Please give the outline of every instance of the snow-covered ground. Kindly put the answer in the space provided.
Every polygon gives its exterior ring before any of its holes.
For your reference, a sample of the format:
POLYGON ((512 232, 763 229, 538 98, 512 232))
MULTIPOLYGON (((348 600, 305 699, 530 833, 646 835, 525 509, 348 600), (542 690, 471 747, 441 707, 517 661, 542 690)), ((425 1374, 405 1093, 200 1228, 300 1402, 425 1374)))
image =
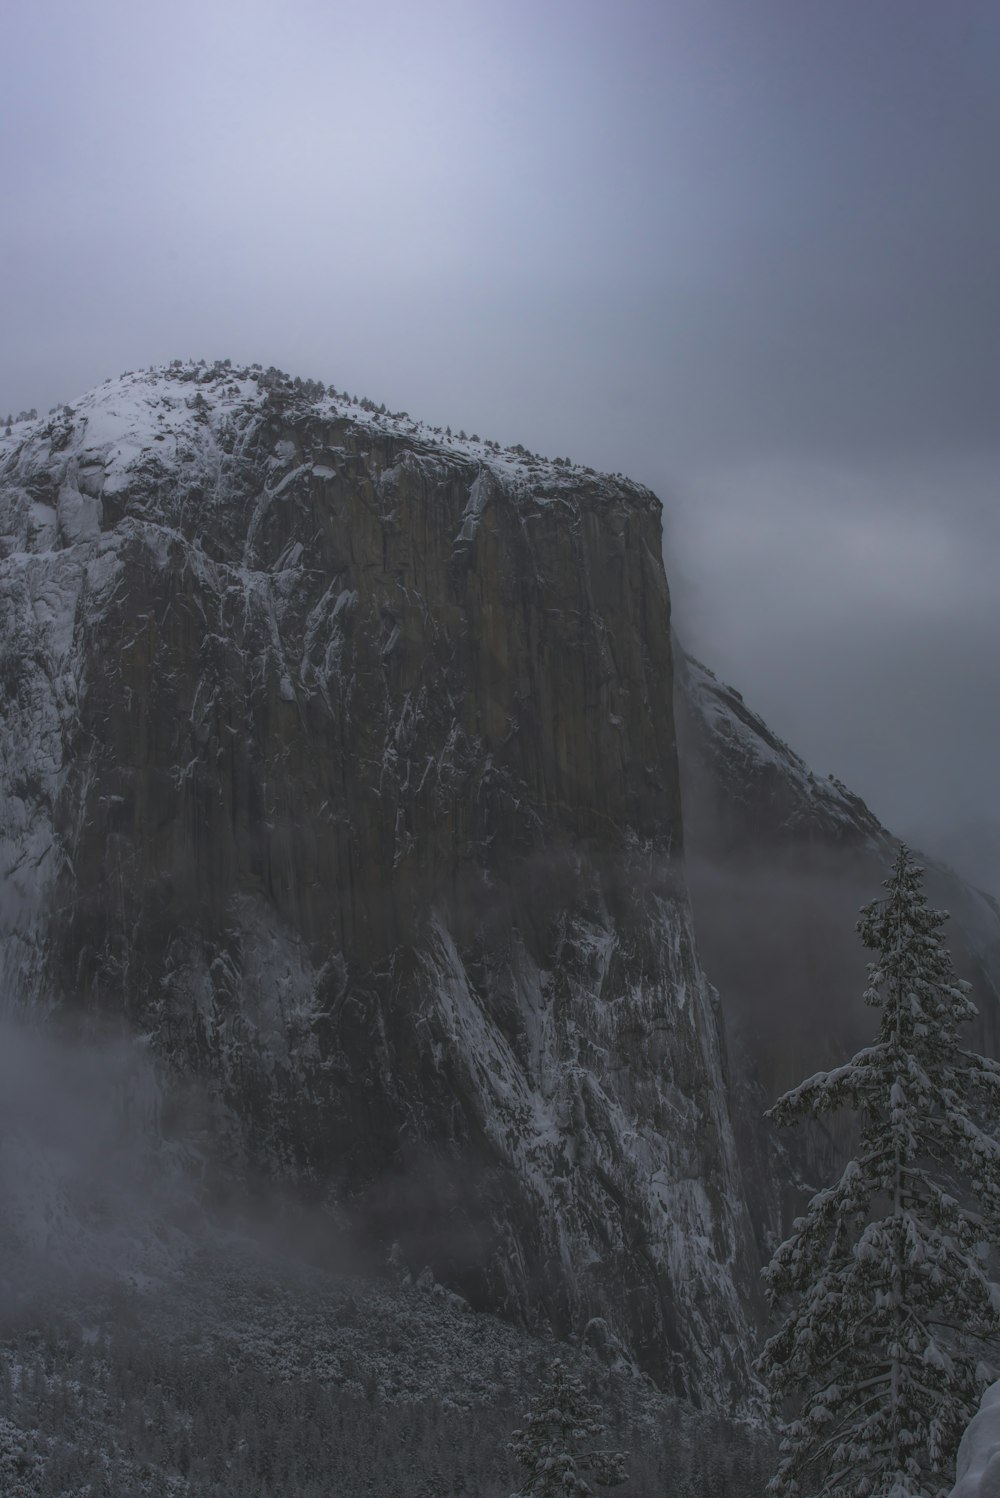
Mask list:
POLYGON ((961 1442, 956 1460, 956 1479, 951 1498, 1000 1498, 1000 1380, 988 1386, 981 1399, 979 1410, 970 1423, 961 1442))

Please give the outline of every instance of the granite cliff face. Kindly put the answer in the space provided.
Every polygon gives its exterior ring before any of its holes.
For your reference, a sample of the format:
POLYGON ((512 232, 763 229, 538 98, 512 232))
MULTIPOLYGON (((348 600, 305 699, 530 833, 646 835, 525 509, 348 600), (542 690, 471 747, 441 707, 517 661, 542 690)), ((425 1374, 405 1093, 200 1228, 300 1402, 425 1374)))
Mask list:
MULTIPOLYGON (((840 1143, 828 1135, 779 1140, 760 1115, 780 1090, 865 1043, 872 1021, 861 1001, 866 955, 852 932, 859 905, 877 895, 894 840, 839 782, 819 779, 728 686, 672 648, 657 499, 641 486, 437 431, 267 371, 180 366, 110 382, 69 409, 0 438, 0 989, 5 1011, 146 1037, 165 1085, 164 1128, 195 1092, 224 1169, 290 1180, 328 1213, 368 1263, 433 1273, 480 1305, 629 1353, 670 1391, 733 1409, 751 1405, 756 1275, 802 1190, 827 1178, 840 1143)), ((1000 1053, 1000 911, 945 868, 930 866, 931 897, 953 913, 952 942, 980 1001, 979 1047, 1000 1053)))
POLYGON ((716 1005, 697 961, 682 868, 680 795, 672 713, 669 611, 656 498, 640 487, 441 434, 276 377, 219 367, 174 368, 112 381, 57 417, 17 429, 0 447, 0 682, 5 730, 0 771, 0 962, 8 1008, 81 1014, 89 1024, 145 1033, 172 1076, 199 1077, 219 1102, 229 1150, 256 1166, 303 1181, 381 1257, 393 1243, 412 1270, 424 1264, 479 1303, 581 1334, 594 1317, 670 1389, 709 1401, 749 1387, 746 1297, 756 1268, 730 1120, 716 1005))

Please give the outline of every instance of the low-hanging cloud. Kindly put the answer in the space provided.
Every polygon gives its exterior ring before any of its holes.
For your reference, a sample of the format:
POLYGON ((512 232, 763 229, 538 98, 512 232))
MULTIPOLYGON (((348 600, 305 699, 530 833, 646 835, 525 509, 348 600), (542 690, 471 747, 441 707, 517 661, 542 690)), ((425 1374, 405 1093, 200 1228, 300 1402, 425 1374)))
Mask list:
POLYGON ((734 474, 717 473, 676 492, 667 508, 665 539, 668 569, 673 579, 678 631, 689 648, 747 693, 748 700, 818 773, 834 773, 868 801, 878 817, 896 833, 941 854, 994 890, 1000 889, 995 822, 990 830, 996 746, 1000 739, 1000 594, 995 581, 1000 539, 995 483, 1000 456, 984 452, 966 460, 919 465, 901 461, 853 468, 772 464, 734 474))
POLYGON ((0 1198, 4 1203, 0 1240, 0 1310, 5 1313, 27 1296, 76 1292, 114 1280, 136 1284, 171 1273, 190 1252, 200 1215, 190 1155, 180 1137, 165 1138, 162 1128, 163 1085, 155 1064, 143 1043, 123 1038, 101 1042, 64 1038, 7 1019, 0 1022, 0 1198))

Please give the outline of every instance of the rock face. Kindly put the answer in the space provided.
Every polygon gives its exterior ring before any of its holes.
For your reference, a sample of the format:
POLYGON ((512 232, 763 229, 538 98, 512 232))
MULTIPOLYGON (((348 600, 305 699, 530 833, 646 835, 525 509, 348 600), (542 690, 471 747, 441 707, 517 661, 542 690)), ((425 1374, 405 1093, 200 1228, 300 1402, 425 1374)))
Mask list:
MULTIPOLYGON (((5 1009, 145 1035, 169 1082, 164 1118, 195 1088, 215 1126, 217 1155, 231 1168, 289 1179, 330 1212, 368 1262, 430 1271, 477 1303, 632 1355, 670 1391, 732 1409, 751 1404, 756 1279, 802 1189, 827 1179, 841 1140, 817 1133, 794 1144, 775 1138, 760 1116, 779 1091, 864 1044, 873 1018, 861 1001, 866 955, 853 933, 858 907, 875 896, 895 845, 866 806, 836 781, 821 780, 706 668, 672 651, 657 499, 633 484, 447 435, 265 371, 183 366, 114 380, 50 420, 20 424, 0 444, 0 988, 5 1009)), ((953 912, 952 942, 980 1001, 978 1047, 1000 1054, 1000 910, 942 867, 929 868, 931 898, 953 912)))
POLYGON ((699 1400, 749 1388, 746 1299, 755 1264, 730 1119, 716 1007, 697 960, 681 863, 681 811, 672 712, 669 614, 657 500, 643 488, 467 442, 251 371, 185 367, 110 382, 58 417, 18 428, 0 447, 0 671, 5 729, 0 770, 0 961, 9 1008, 74 1010, 92 1023, 138 1029, 176 1075, 199 1075, 222 1101, 233 1139, 249 1162, 311 1184, 381 1256, 394 1240, 413 1271, 425 1264, 476 1301, 578 1333, 595 1317, 668 1387, 699 1400))

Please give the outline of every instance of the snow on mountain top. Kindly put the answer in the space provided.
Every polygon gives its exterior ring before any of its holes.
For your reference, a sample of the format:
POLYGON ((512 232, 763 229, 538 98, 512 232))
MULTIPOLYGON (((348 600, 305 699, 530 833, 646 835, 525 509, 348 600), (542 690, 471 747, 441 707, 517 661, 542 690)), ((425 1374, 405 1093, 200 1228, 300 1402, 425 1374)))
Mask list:
POLYGON ((197 425, 218 429, 263 414, 270 400, 281 399, 321 421, 347 420, 376 434, 404 438, 411 446, 426 447, 492 470, 508 489, 523 492, 530 489, 536 499, 586 484, 623 490, 640 499, 658 504, 650 490, 618 474, 609 476, 562 458, 548 459, 516 445, 511 447, 416 420, 406 412, 392 412, 372 401, 256 365, 236 369, 228 362, 175 363, 124 374, 93 389, 71 405, 53 409, 47 416, 16 423, 6 435, 0 427, 0 463, 11 450, 45 439, 60 449, 71 445, 81 457, 102 455, 108 466, 107 479, 113 492, 130 468, 152 450, 168 458, 178 443, 189 438, 197 425))

